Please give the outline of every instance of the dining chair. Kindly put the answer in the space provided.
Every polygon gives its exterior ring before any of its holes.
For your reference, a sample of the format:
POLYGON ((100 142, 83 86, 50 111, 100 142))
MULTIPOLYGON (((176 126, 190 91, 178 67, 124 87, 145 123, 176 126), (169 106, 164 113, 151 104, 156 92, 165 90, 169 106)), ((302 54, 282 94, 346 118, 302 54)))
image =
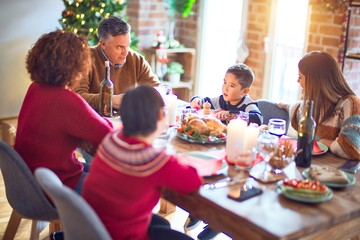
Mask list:
POLYGON ((269 100, 264 99, 260 99, 256 101, 258 105, 258 107, 263 116, 263 124, 268 124, 270 118, 277 118, 282 119, 286 121, 286 130, 285 134, 286 134, 289 128, 290 122, 290 117, 289 112, 285 109, 278 107, 275 102, 273 102, 269 100))
POLYGON ((9 145, 3 141, 0 141, 0 166, 4 182, 6 195, 8 202, 13 209, 3 237, 4 240, 13 239, 15 236, 20 223, 22 219, 28 219, 32 220, 32 223, 30 239, 39 239, 40 232, 45 228, 46 222, 50 222, 49 231, 50 233, 61 228, 58 214, 56 208, 52 205, 43 192, 40 186, 32 173, 20 155, 9 145))
POLYGON ((93 209, 80 195, 70 188, 62 184, 62 183, 55 173, 46 168, 39 168, 35 170, 35 176, 41 186, 53 201, 58 210, 64 229, 64 238, 67 240, 76 240, 80 239, 95 240, 107 240, 111 238, 107 230, 93 209))

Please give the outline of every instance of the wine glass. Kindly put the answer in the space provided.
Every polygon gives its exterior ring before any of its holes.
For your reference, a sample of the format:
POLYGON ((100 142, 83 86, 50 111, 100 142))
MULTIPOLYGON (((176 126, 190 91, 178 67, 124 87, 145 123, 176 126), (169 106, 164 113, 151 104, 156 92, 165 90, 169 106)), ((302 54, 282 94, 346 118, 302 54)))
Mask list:
POLYGON ((265 166, 263 172, 260 177, 259 177, 261 181, 266 182, 271 178, 270 174, 267 170, 268 163, 270 159, 270 155, 276 150, 279 144, 279 139, 276 135, 272 135, 267 131, 263 131, 260 135, 258 139, 258 146, 259 150, 263 157, 265 162, 265 166))
POLYGON ((243 120, 246 121, 247 124, 249 124, 249 113, 247 112, 240 111, 238 117, 243 120))
POLYGON ((279 138, 283 135, 285 134, 286 130, 286 121, 282 119, 275 118, 271 118, 269 121, 268 126, 269 133, 278 137, 279 138))
POLYGON ((247 191, 254 188, 249 180, 250 172, 256 160, 256 156, 257 152, 255 148, 251 148, 253 149, 248 149, 242 152, 239 152, 235 160, 235 167, 236 171, 241 171, 240 175, 242 176, 242 179, 246 179, 241 189, 239 189, 243 192, 247 191))

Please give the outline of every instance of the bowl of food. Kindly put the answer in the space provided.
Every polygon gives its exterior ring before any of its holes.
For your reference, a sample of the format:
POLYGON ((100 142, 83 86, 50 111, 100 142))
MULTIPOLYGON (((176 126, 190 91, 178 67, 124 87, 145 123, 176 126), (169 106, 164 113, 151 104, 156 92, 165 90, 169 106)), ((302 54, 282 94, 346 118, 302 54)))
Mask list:
POLYGON ((271 167, 274 173, 279 174, 277 173, 282 173, 283 169, 289 165, 290 163, 294 161, 295 157, 295 149, 291 142, 288 140, 287 140, 280 142, 278 147, 274 152, 270 153, 270 158, 268 163, 271 167))

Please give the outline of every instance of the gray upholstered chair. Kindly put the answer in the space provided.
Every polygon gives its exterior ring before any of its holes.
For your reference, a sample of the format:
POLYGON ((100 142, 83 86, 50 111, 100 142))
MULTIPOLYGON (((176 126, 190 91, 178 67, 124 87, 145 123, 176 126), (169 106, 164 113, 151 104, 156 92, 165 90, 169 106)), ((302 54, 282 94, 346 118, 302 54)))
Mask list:
POLYGON ((56 208, 52 205, 43 192, 40 186, 21 156, 10 146, 4 142, 0 140, 0 166, 5 186, 6 196, 9 203, 13 210, 6 228, 3 238, 4 240, 13 239, 16 234, 19 224, 23 218, 32 220, 31 234, 30 239, 39 239, 39 235, 45 226, 44 221, 51 222, 49 231, 52 232, 60 229, 60 223, 58 214, 56 208))
POLYGON ((46 168, 37 168, 34 175, 46 193, 50 196, 58 210, 64 229, 64 238, 67 240, 76 240, 80 239, 95 240, 106 240, 111 238, 107 230, 93 209, 80 195, 68 187, 62 184, 58 177, 50 170, 46 168))
POLYGON ((286 133, 287 133, 289 126, 290 122, 290 118, 289 113, 286 109, 280 108, 273 102, 265 99, 261 99, 257 101, 258 107, 261 112, 263 116, 263 124, 268 124, 270 118, 278 118, 282 119, 286 121, 286 133))

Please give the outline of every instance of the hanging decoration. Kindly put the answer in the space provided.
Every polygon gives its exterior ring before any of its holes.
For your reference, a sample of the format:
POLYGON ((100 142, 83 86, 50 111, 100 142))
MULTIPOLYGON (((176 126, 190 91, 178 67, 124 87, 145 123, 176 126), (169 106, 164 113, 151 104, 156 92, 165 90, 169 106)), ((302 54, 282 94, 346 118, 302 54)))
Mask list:
POLYGON ((163 0, 163 4, 164 4, 167 16, 167 44, 169 48, 177 48, 182 47, 178 40, 176 40, 174 35, 177 17, 181 16, 182 18, 186 18, 195 13, 191 10, 196 2, 196 0, 163 0))

